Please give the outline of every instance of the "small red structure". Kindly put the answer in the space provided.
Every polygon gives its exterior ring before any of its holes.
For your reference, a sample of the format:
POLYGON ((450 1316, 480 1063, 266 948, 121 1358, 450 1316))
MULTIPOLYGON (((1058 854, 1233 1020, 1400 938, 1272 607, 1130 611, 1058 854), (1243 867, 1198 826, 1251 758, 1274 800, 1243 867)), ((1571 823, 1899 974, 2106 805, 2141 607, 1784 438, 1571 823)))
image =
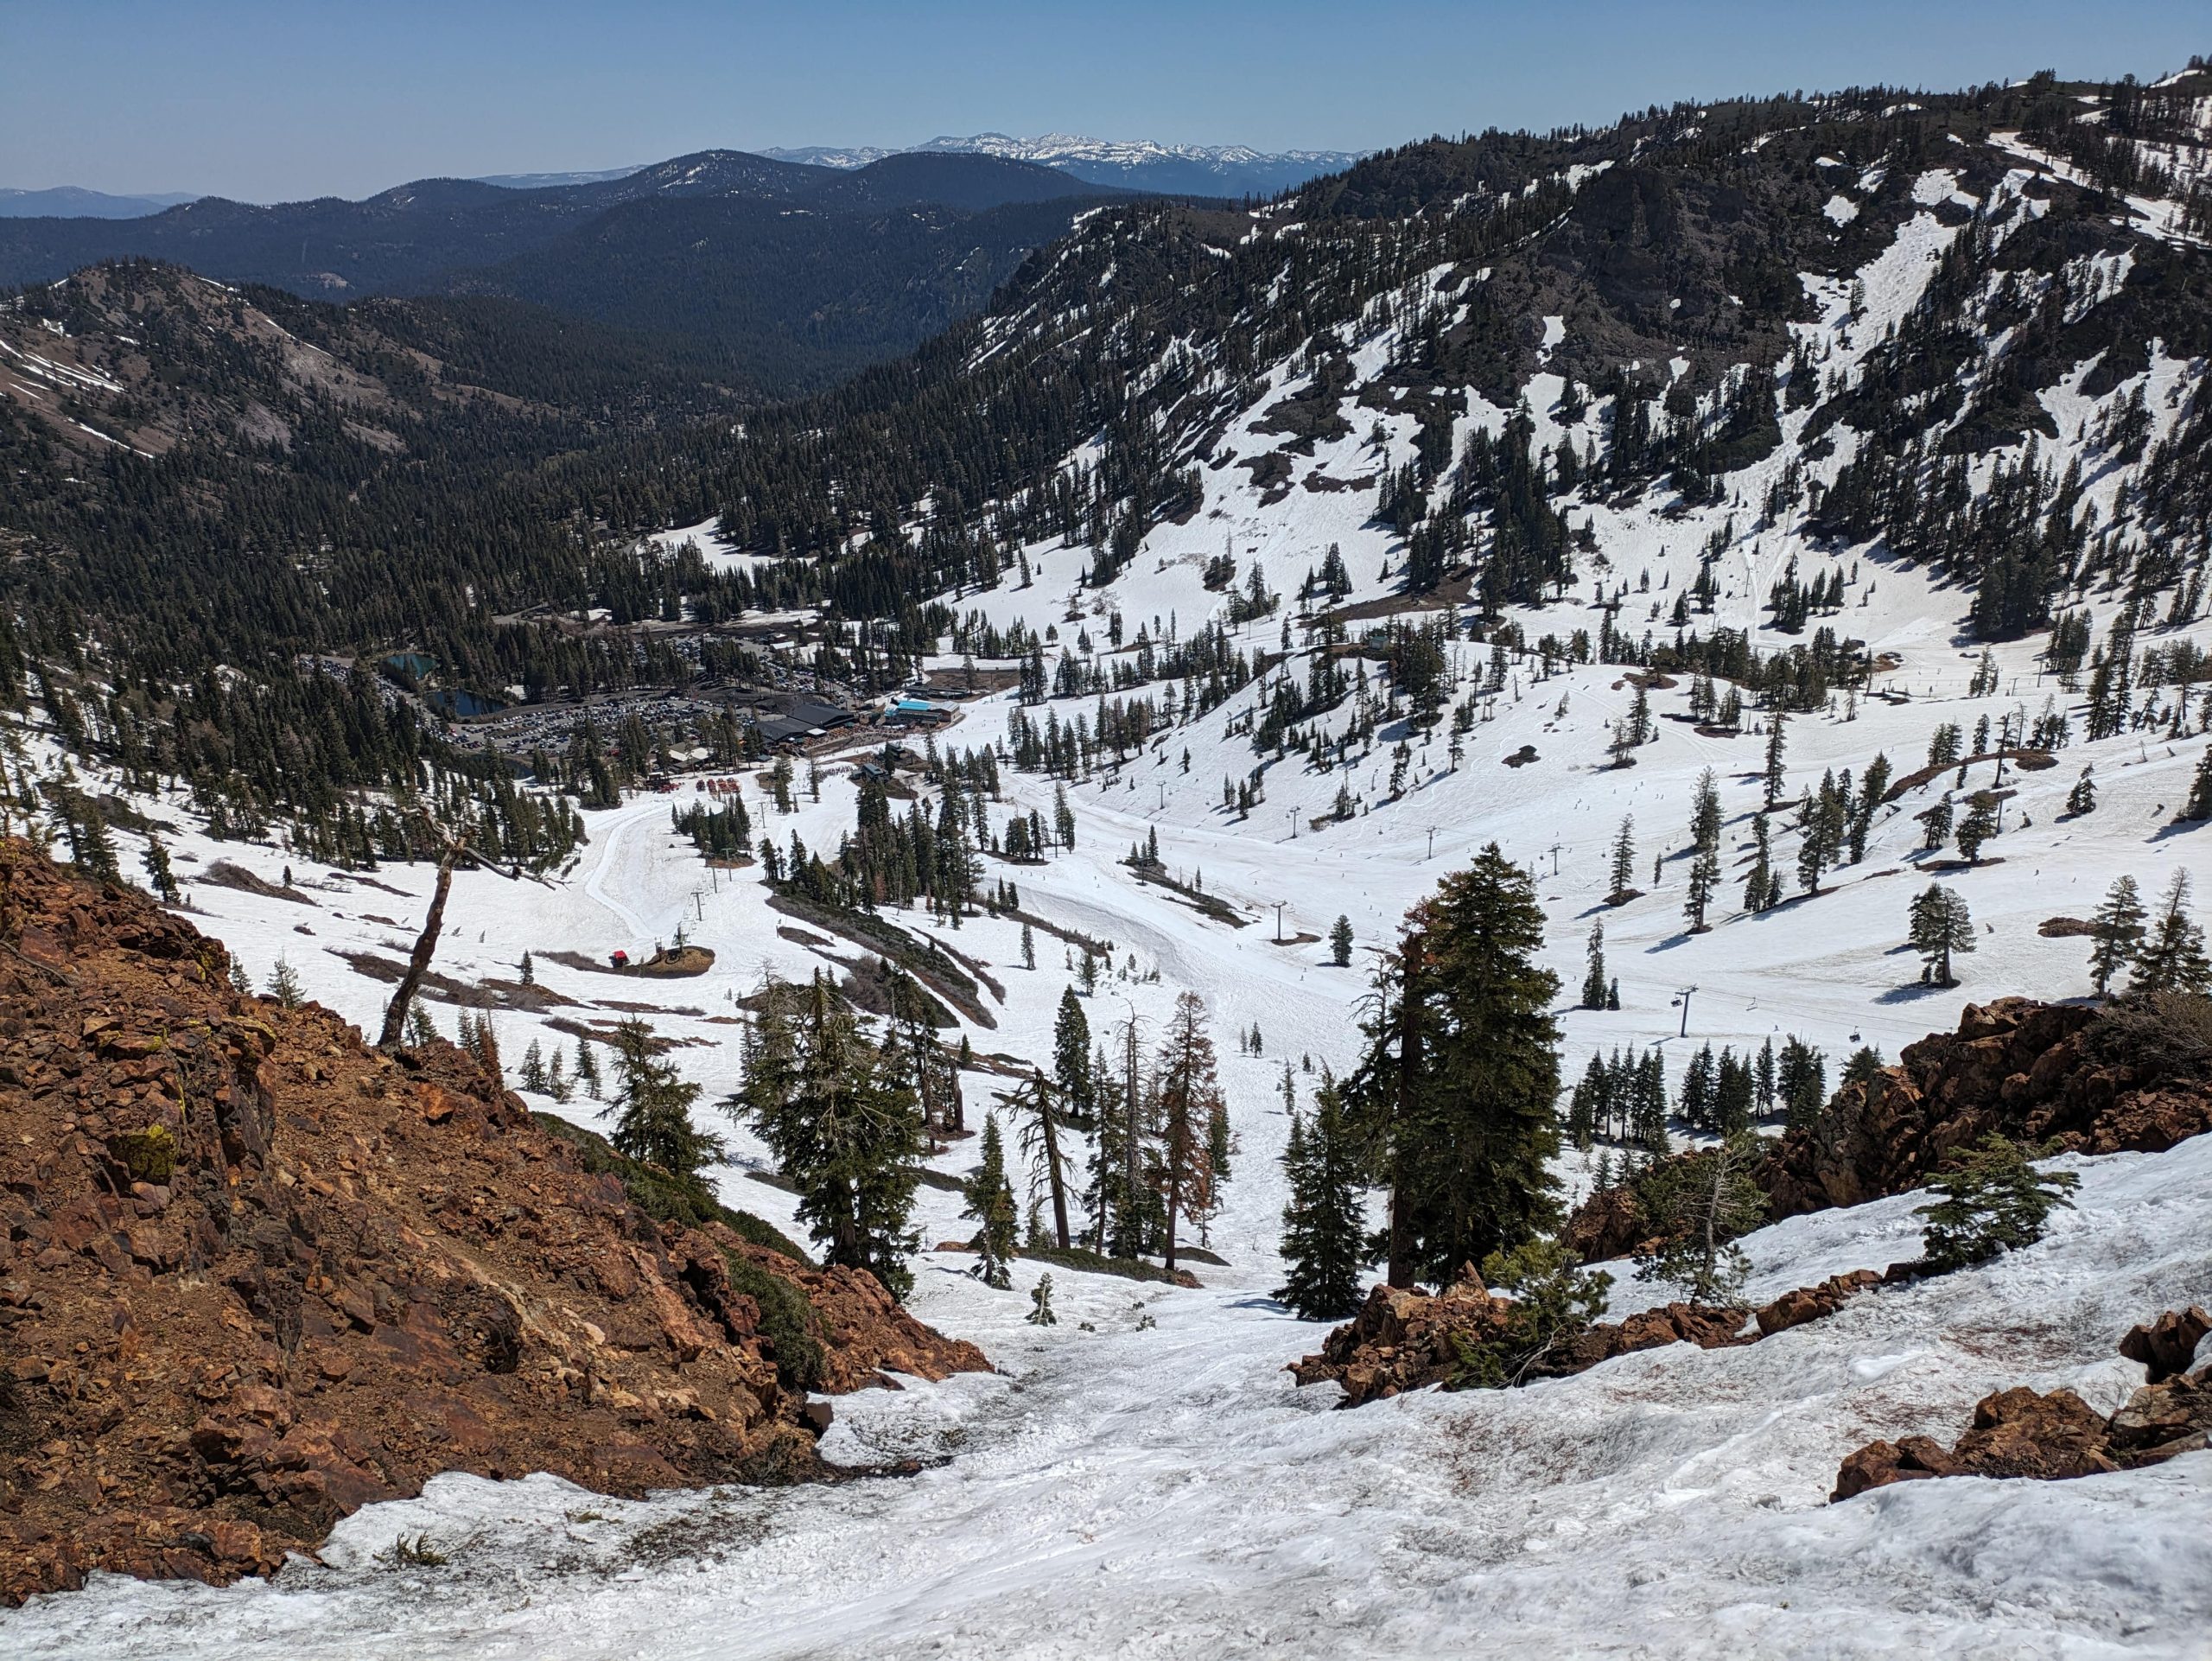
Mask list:
POLYGON ((611 961, 612 966, 619 969, 627 967, 629 963, 629 956, 626 951, 617 949, 611 953, 611 961))

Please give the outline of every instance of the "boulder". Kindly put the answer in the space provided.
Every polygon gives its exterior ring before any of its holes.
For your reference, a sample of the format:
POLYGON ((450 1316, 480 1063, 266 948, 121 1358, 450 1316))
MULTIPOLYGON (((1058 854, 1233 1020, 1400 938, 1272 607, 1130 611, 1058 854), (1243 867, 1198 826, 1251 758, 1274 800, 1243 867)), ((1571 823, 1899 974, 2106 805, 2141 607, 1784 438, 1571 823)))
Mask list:
POLYGON ((2121 1356, 2145 1365, 2148 1383, 2154 1384, 2187 1371, 2206 1334, 2212 1332, 2212 1318, 2201 1306, 2191 1306, 2185 1310, 2164 1312, 2154 1321, 2137 1326, 2126 1334, 2119 1346, 2121 1356))

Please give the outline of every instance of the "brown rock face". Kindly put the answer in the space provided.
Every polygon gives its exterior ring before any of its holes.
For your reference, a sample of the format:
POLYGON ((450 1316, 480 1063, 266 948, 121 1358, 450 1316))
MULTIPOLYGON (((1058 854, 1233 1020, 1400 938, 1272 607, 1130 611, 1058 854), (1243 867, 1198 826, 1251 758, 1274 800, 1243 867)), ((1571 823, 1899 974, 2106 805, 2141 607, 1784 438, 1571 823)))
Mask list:
POLYGON ((790 1480, 823 1470, 764 1342, 758 1304, 730 1284, 732 1254, 794 1284, 810 1301, 833 1390, 889 1367, 933 1376, 988 1365, 972 1346, 949 1343, 898 1310, 867 1274, 811 1270, 715 1225, 692 1230, 655 1223, 449 1045, 382 1056, 316 1005, 289 1010, 230 991, 225 950, 137 895, 102 892, 13 842, 1 843, 0 1079, 0 1600, 79 1584, 91 1569, 221 1581, 270 1569, 361 1504, 416 1492, 431 1474, 454 1468, 499 1478, 545 1470, 610 1493, 724 1480, 790 1480))
MULTIPOLYGON (((1977 1403, 1971 1427, 1948 1452, 1926 1436, 1871 1443, 1844 1460, 1832 1498, 1839 1501, 1891 1482, 1954 1475, 2058 1480, 2145 1466, 2204 1448, 2212 1431, 2212 1366, 2189 1376, 2157 1373, 2111 1417, 2098 1414, 2070 1390, 2041 1393, 2020 1386, 1999 1392, 1977 1403)), ((2175 1312, 2131 1331, 2121 1348, 2134 1359, 2139 1333, 2186 1330, 2191 1314, 2202 1321, 2202 1311, 2175 1312)))
POLYGON ((2087 1008, 2009 998, 1965 1009, 1955 1034, 1935 1034, 1905 1048, 1897 1065, 1840 1089, 1815 1125, 1786 1135, 1761 1174, 1777 1219, 1834 1206, 1850 1206, 1921 1187, 1948 1153, 1993 1130, 2028 1142, 2057 1139, 2067 1150, 2094 1154, 2163 1150, 2212 1128, 2212 1091, 2194 1081, 2164 1079, 2154 1062, 2101 1060, 2088 1040, 2101 1014, 2087 1008))
MULTIPOLYGON (((1923 1187, 1952 1150, 1975 1142, 1989 1131, 2083 1153, 2158 1152, 2212 1129, 2212 1086, 2196 1076, 2202 1062, 2188 1055, 2202 1001, 2174 1010, 2115 1013, 2009 997, 1964 1010, 1956 1034, 1936 1034, 1905 1048, 1897 1064, 1839 1090, 1815 1124, 1784 1135, 1756 1173, 1777 1219, 1832 1206, 1847 1206, 1923 1187), (2172 1027, 2172 1041, 2149 1045, 2111 1039, 2117 1022, 2172 1027)), ((1621 1186, 1592 1195, 1569 1219, 1563 1237, 1591 1263, 1626 1255, 1650 1230, 1630 1189, 1621 1186)))

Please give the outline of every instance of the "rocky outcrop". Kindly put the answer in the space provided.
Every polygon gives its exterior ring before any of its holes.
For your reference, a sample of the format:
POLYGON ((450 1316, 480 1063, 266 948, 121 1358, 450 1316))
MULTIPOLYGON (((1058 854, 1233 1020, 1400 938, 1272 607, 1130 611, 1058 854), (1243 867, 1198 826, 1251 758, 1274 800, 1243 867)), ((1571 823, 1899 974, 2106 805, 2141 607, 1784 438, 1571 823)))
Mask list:
POLYGON ((2011 998, 1964 1010, 1956 1034, 1935 1034, 1905 1048, 1897 1064, 1841 1087, 1814 1124, 1785 1135, 1761 1174, 1777 1219, 1829 1206, 1848 1206, 1922 1186, 1952 1150, 1973 1143, 1992 1130, 2034 1144, 2055 1140, 2064 1150, 2092 1154, 2161 1151, 2212 1128, 2212 1090, 2195 1078, 2175 1076, 2171 1057, 2145 1047, 2100 1042, 2108 1016, 2091 1008, 2011 998))
POLYGON ((2145 1365, 2148 1382, 2154 1384, 2188 1370, 2208 1333, 2212 1333, 2212 1319, 2202 1307, 2192 1306, 2183 1311, 2168 1311, 2152 1321, 2139 1325, 2124 1336, 2119 1346, 2120 1355, 2145 1365))
MULTIPOLYGON (((1471 1270, 1433 1296, 1417 1289, 1375 1288, 1354 1320, 1332 1331, 1320 1350, 1288 1367, 1300 1384, 1334 1381, 1344 1389, 1343 1406, 1352 1407, 1412 1390, 1465 1379, 1469 1353, 1506 1335, 1515 1305, 1510 1299, 1493 1295, 1471 1270)), ((1707 1350, 1740 1346, 1833 1313, 1848 1298, 1885 1281, 1884 1275, 1861 1270, 1789 1293, 1755 1311, 1675 1302, 1588 1327, 1530 1360, 1516 1382, 1575 1374, 1621 1355, 1685 1341, 1707 1350)))
MULTIPOLYGON (((1832 1499, 1838 1501, 1896 1482, 1951 1476, 2058 1480, 2146 1466, 2205 1448, 2212 1428, 2212 1365, 2191 1374, 2160 1373, 2153 1366, 2151 1378, 2115 1415, 2101 1416, 2069 1389, 2044 1393, 2018 1386, 1989 1396, 1976 1405, 1971 1426, 1949 1450, 1926 1435, 1873 1442, 1849 1454, 1841 1464, 1832 1499)), ((2139 1333, 2186 1329, 2189 1315, 2203 1321, 2201 1308, 2135 1328, 2122 1345, 2124 1354, 2139 1333)))
POLYGON ((816 1270, 741 1238, 721 1222, 658 1222, 449 1045, 382 1055, 320 1007, 286 1009, 230 990, 225 950, 140 897, 80 881, 20 843, 0 843, 0 1598, 77 1585, 90 1569, 222 1581, 274 1569, 290 1550, 313 1548, 339 1516, 455 1468, 500 1478, 544 1470, 611 1493, 725 1480, 783 1481, 821 1473, 798 1391, 782 1382, 760 1293, 796 1289, 822 1352, 818 1387, 836 1389, 891 1367, 933 1376, 986 1363, 899 1312, 865 1273, 816 1270))
MULTIPOLYGON (((1814 1123, 1783 1136, 1756 1172, 1775 1219, 1833 1206, 1847 1206, 1923 1187, 1951 1152, 1995 1131, 2021 1141, 2087 1154, 2163 1150, 2212 1126, 2212 1002, 2174 995, 2150 1005, 2079 1006, 2011 997, 1964 1010, 1956 1033, 1934 1034, 1906 1047, 1897 1064, 1841 1086, 1814 1123)), ((1588 1262, 1627 1255, 1651 1231, 1630 1185, 1602 1190, 1575 1210, 1562 1235, 1588 1262)))

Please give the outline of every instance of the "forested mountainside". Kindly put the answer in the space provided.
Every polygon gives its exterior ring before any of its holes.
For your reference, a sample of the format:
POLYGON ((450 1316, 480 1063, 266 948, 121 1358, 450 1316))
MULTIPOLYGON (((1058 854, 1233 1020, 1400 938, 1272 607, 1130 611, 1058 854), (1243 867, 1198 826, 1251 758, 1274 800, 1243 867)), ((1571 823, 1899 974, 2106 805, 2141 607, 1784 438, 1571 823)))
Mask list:
MULTIPOLYGON (((613 180, 518 190, 467 180, 423 180, 358 202, 331 199, 264 207, 208 198, 139 220, 29 219, 0 224, 0 283, 45 283, 98 260, 155 258, 225 283, 265 285, 327 301, 372 296, 495 296, 629 333, 628 362, 645 377, 691 372, 729 381, 752 396, 786 396, 828 385, 862 365, 904 352, 982 305, 1029 250, 1063 233, 1084 207, 1116 194, 1042 166, 986 156, 899 156, 849 172, 715 150, 679 158, 613 180)), ((524 312, 461 314, 489 334, 486 355, 530 349, 548 325, 524 312)), ((454 311, 430 305, 424 315, 454 327, 454 311)), ((600 349, 586 337, 575 356, 600 349)))
MULTIPOLYGON (((1306 478, 1300 489, 1364 491, 1408 591, 1464 582, 1490 624, 1588 574, 1593 507, 1628 503, 1662 515, 1733 497, 1730 474, 1790 449, 1787 465, 1729 520, 1731 538, 1785 533, 1807 547, 1887 549, 1972 591, 1975 625, 1999 636, 2044 625, 2064 589, 2123 576, 2147 594, 2183 587, 2202 541, 2212 414, 2194 365, 2212 347, 2202 150, 2209 75, 2196 69, 2155 87, 2036 80, 1945 97, 1884 90, 1650 111, 1606 130, 1431 141, 1384 154, 1253 213, 1147 200, 1087 208, 1073 235, 1029 257, 987 314, 819 398, 703 423, 526 442, 508 436, 538 412, 485 397, 442 446, 391 449, 396 426, 346 416, 302 423, 285 463, 222 441, 104 447, 99 468, 79 470, 39 423, 10 408, 14 695, 36 660, 112 685, 188 685, 218 661, 281 681, 297 652, 404 644, 435 658, 459 686, 586 690, 713 672, 716 653, 620 629, 579 637, 562 620, 592 608, 707 627, 754 607, 813 604, 882 627, 825 649, 821 666, 864 686, 893 681, 953 614, 931 600, 1011 573, 1026 543, 1069 538, 1088 547, 1093 582, 1126 569, 1153 526, 1191 514, 1250 428, 1268 439, 1234 468, 1262 500, 1287 492, 1298 457, 1347 434, 1378 438, 1356 478, 1306 478), (638 553, 636 534, 715 516, 742 562, 638 553), (2069 441, 2069 465, 2047 465, 2065 401, 2098 398, 2155 370, 2069 441), (2086 469, 2124 477, 2112 519, 2078 513, 2086 469)), ((554 391, 448 311, 391 323, 392 340, 530 404, 554 391)), ((282 327, 309 345, 388 317, 299 305, 282 327)), ((1675 654, 1710 652, 1684 613, 1675 654)), ((22 296, 13 312, 47 323, 53 299, 22 296)), ((317 390, 327 416, 353 391, 317 390)))

